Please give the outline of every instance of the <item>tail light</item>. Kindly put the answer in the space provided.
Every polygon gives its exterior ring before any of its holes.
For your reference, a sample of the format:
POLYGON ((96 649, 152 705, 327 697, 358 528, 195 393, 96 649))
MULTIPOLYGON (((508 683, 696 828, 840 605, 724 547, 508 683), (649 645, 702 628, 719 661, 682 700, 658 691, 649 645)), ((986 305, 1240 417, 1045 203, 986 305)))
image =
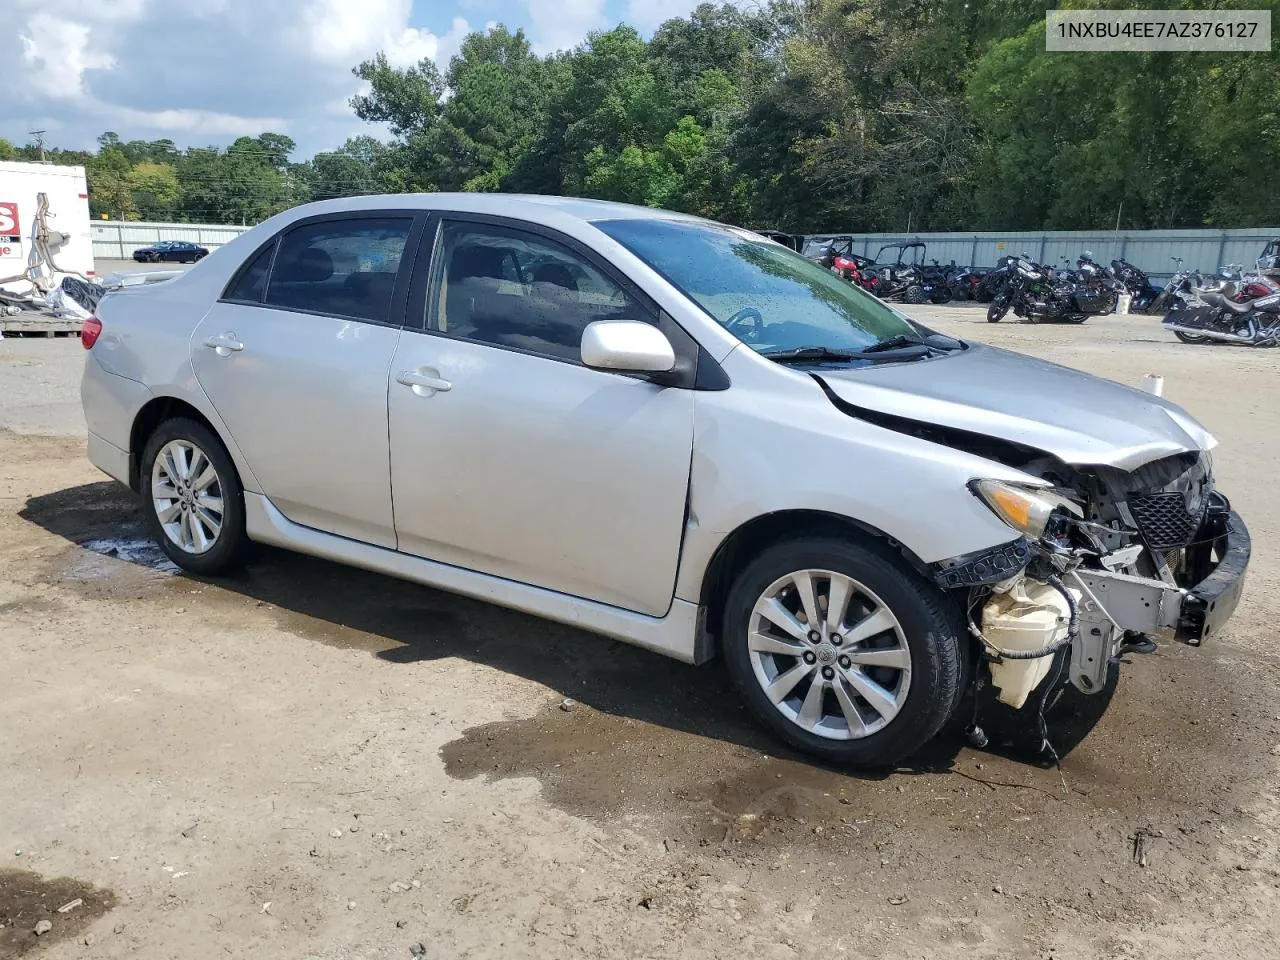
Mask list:
POLYGON ((81 330, 81 342, 83 347, 87 350, 92 348, 101 334, 103 327, 102 322, 95 316, 91 316, 84 320, 81 330))

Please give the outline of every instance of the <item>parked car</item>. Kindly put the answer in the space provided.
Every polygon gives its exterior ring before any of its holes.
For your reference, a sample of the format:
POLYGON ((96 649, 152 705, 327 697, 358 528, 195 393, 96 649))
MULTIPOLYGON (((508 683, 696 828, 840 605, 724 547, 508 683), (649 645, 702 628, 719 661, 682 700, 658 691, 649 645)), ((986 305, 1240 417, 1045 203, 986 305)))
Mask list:
POLYGON ((980 677, 1038 731, 1050 694, 1107 692, 1117 656, 1133 648, 1131 631, 1199 643, 1214 634, 1236 607, 1250 552, 1247 530, 1212 483, 1211 436, 1179 406, 1133 388, 932 331, 796 253, 748 231, 649 208, 562 198, 432 194, 347 198, 293 207, 232 240, 197 271, 107 295, 81 333, 88 352, 82 386, 90 461, 138 493, 153 536, 176 565, 204 577, 232 570, 255 540, 443 588, 567 623, 695 664, 722 655, 748 706, 784 741, 819 758, 880 767, 908 757, 941 729, 980 677))
POLYGON ((138 262, 164 262, 195 263, 209 254, 208 249, 188 241, 164 240, 148 246, 136 249, 133 254, 133 259, 138 262))

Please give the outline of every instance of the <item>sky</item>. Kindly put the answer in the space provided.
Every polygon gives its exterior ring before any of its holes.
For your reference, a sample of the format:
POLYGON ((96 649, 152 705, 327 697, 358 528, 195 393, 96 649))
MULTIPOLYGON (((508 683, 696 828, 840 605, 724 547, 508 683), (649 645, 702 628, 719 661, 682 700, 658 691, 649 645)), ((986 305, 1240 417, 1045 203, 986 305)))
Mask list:
POLYGON ((512 28, 523 27, 538 53, 573 47, 590 32, 627 21, 647 35, 665 19, 690 12, 698 0, 190 0, 0 0, 0 60, 6 88, 0 98, 0 137, 18 145, 32 141, 29 131, 44 129, 46 144, 70 148, 93 148, 98 134, 111 129, 127 140, 169 138, 180 146, 224 145, 237 137, 270 131, 288 134, 298 143, 297 161, 340 145, 348 136, 365 133, 386 137, 385 131, 354 118, 347 101, 362 86, 350 69, 381 49, 399 67, 431 57, 443 70, 466 33, 500 21, 512 28))

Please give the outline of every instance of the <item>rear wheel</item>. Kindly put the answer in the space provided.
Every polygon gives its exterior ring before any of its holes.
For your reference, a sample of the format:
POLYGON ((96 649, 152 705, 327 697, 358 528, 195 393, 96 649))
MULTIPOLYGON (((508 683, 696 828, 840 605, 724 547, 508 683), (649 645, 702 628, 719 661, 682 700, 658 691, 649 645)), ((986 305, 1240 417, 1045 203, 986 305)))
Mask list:
POLYGON ((930 302, 940 305, 950 302, 953 298, 953 294, 951 288, 944 284, 940 284, 933 289, 929 296, 930 302))
POLYGON ((220 440, 202 424, 186 418, 175 418, 161 423, 146 442, 140 466, 141 493, 151 534, 174 564, 194 573, 210 576, 233 569, 243 560, 248 543, 242 487, 233 463, 220 440))
POLYGON ((722 641, 727 667, 754 714, 777 735, 797 749, 824 759, 861 767, 893 765, 919 749, 939 731, 957 707, 962 691, 962 642, 941 594, 885 548, 813 536, 769 547, 738 576, 726 601, 722 641))
POLYGON ((1191 344, 1203 344, 1211 342, 1211 338, 1207 337, 1190 334, 1175 330, 1174 332, 1176 337, 1183 342, 1191 344))

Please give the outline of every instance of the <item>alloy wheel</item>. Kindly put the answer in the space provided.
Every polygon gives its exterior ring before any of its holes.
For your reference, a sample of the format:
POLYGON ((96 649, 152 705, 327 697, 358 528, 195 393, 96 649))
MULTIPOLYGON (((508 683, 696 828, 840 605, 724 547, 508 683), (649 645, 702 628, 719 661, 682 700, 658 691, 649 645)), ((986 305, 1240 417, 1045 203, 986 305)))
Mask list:
POLYGON ((152 470, 151 496, 154 509, 161 526, 169 540, 183 551, 190 554, 205 554, 217 543, 224 522, 224 505, 222 483, 212 462, 203 450, 189 440, 175 439, 164 445, 155 458, 152 470))
POLYGON ((846 575, 826 570, 801 570, 783 576, 766 588, 755 603, 749 621, 748 651, 755 678, 778 712, 807 733, 835 740, 856 740, 878 733, 900 713, 910 690, 911 656, 905 633, 893 611, 866 586, 846 575))

